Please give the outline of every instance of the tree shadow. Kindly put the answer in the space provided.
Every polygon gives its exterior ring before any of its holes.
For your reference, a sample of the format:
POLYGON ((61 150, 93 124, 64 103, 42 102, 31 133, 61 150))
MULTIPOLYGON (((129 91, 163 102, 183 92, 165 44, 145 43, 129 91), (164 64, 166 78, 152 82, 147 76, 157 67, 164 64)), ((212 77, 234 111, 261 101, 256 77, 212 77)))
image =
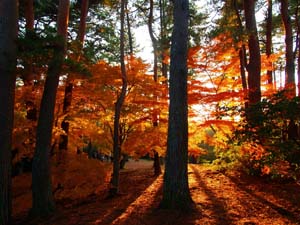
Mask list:
POLYGON ((160 175, 139 197, 135 199, 135 201, 131 203, 123 213, 110 224, 120 225, 137 224, 142 224, 144 225, 149 224, 153 225, 157 223, 162 224, 159 219, 155 218, 154 214, 157 215, 157 208, 161 199, 162 191, 163 175, 160 175))
POLYGON ((194 166, 195 165, 191 165, 190 167, 193 171, 194 174, 196 178, 196 180, 200 187, 204 192, 210 201, 212 202, 213 206, 211 210, 213 211, 214 216, 215 224, 221 224, 223 225, 232 224, 232 220, 228 214, 228 212, 226 208, 226 203, 218 198, 214 192, 208 188, 206 184, 201 176, 199 172, 194 166))
POLYGON ((163 179, 161 175, 160 180, 154 182, 153 191, 149 196, 149 192, 146 190, 141 197, 147 200, 147 202, 141 201, 142 204, 138 204, 134 206, 132 213, 126 215, 126 219, 119 219, 115 220, 112 224, 117 225, 128 225, 130 224, 141 225, 191 225, 198 224, 194 222, 201 217, 201 210, 196 207, 189 211, 184 211, 173 209, 163 209, 159 207, 162 199, 163 183, 163 179))
MULTIPOLYGON (((282 216, 294 223, 299 223, 300 219, 300 215, 297 216, 292 212, 285 208, 281 206, 279 206, 269 201, 261 196, 257 194, 252 190, 250 188, 246 187, 246 184, 245 184, 238 179, 230 175, 224 173, 224 177, 225 175, 230 181, 234 183, 237 188, 246 193, 255 199, 262 204, 272 209, 282 216)), ((279 192, 276 193, 273 193, 274 197, 278 199, 283 199, 283 195, 279 197, 279 192)), ((288 199, 284 199, 286 201, 292 202, 288 199)), ((263 193, 270 194, 265 191, 263 191, 263 193)))
POLYGON ((54 225, 62 225, 69 224, 67 225, 105 224, 112 224, 113 221, 125 212, 128 207, 140 196, 144 193, 144 191, 157 179, 153 175, 153 168, 136 170, 125 170, 120 173, 120 194, 114 198, 107 198, 107 193, 103 192, 100 194, 95 194, 83 199, 76 201, 58 202, 55 214, 50 217, 37 220, 31 220, 28 218, 23 218, 13 221, 13 225, 33 224, 54 225))

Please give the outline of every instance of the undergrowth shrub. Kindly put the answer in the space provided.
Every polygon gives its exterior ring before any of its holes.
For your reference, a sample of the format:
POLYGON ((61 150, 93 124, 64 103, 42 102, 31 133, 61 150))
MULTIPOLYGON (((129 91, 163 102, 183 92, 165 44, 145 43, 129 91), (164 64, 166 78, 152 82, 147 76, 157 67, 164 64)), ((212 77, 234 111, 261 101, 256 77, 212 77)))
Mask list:
POLYGON ((60 164, 52 166, 52 176, 53 188, 56 189, 55 194, 55 199, 80 199, 92 194, 98 193, 106 182, 110 180, 111 164, 101 162, 100 160, 94 159, 89 159, 86 154, 78 154, 71 152, 69 152, 64 160, 60 164))
POLYGON ((224 153, 228 158, 233 157, 230 161, 234 161, 235 157, 241 162, 243 166, 250 174, 257 175, 267 175, 273 178, 289 178, 298 179, 300 162, 300 144, 299 133, 300 111, 300 104, 299 97, 287 98, 284 91, 281 91, 268 98, 265 98, 259 103, 250 107, 246 110, 242 108, 240 111, 242 118, 234 132, 232 137, 228 142, 231 149, 224 153), (247 115, 256 113, 260 116, 255 116, 255 120, 251 120, 247 119, 247 115), (240 151, 236 156, 232 153, 238 147, 240 151))

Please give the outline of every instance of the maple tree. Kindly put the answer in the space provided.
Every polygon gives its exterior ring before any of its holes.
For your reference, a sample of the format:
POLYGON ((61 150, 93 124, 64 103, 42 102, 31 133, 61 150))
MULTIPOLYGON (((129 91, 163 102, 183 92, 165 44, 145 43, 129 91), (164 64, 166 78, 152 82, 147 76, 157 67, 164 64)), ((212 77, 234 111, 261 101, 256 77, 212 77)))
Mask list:
POLYGON ((119 166, 121 148, 120 150, 120 135, 121 131, 120 126, 120 118, 121 110, 123 106, 126 97, 127 87, 127 75, 124 56, 125 58, 124 39, 124 34, 125 12, 125 0, 122 0, 121 2, 120 23, 121 27, 120 34, 120 56, 121 74, 122 84, 121 93, 118 95, 117 100, 115 104, 114 121, 113 128, 113 158, 114 156, 113 165, 113 171, 111 183, 112 187, 110 188, 110 192, 112 196, 116 195, 118 193, 119 183, 119 170, 120 164, 119 166))

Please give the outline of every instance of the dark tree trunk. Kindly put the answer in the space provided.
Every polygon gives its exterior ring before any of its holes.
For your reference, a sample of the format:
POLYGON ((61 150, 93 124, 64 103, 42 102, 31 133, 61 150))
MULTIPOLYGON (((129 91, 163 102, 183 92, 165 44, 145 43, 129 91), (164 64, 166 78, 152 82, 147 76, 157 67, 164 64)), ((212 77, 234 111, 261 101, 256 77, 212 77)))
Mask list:
POLYGON ((154 174, 155 176, 159 176, 161 173, 160 158, 158 152, 154 151, 154 161, 153 165, 154 169, 154 174))
MULTIPOLYGON (((161 169, 159 153, 157 151, 153 150, 154 156, 153 169, 154 167, 154 174, 155 176, 159 176, 161 173, 161 169)), ((157 111, 154 110, 153 114, 152 123, 154 127, 160 126, 159 125, 159 119, 157 111)))
MULTIPOLYGON (((25 3, 25 16, 26 22, 25 26, 26 30, 26 38, 30 39, 32 37, 34 30, 34 5, 33 0, 26 0, 25 3)), ((23 81, 25 85, 32 85, 33 77, 33 71, 32 60, 29 58, 24 61, 24 68, 22 76, 23 81)))
POLYGON ((187 167, 188 159, 188 114, 187 91, 187 58, 188 38, 189 4, 189 0, 174 0, 174 10, 173 12, 174 24, 172 36, 171 51, 170 78, 170 83, 169 94, 170 98, 169 113, 168 131, 166 160, 163 187, 163 197, 160 205, 162 208, 186 210, 191 209, 193 204, 189 191, 187 167))
POLYGON ((73 82, 69 81, 70 82, 67 82, 65 89, 63 107, 63 114, 65 114, 65 116, 61 124, 61 126, 62 130, 66 133, 60 135, 59 146, 59 150, 60 150, 59 154, 65 154, 61 151, 66 150, 67 150, 68 146, 68 141, 69 125, 69 121, 67 120, 67 116, 66 116, 69 111, 71 104, 72 100, 73 86, 73 82))
POLYGON ((128 154, 122 154, 122 159, 120 161, 120 169, 124 169, 125 167, 125 165, 129 158, 128 154))
POLYGON ((116 195, 118 193, 119 189, 119 179, 120 161, 119 163, 120 157, 121 147, 119 142, 120 132, 119 128, 121 109, 123 104, 125 100, 127 88, 127 80, 125 63, 124 58, 124 29, 125 7, 125 1, 127 0, 121 0, 121 11, 120 20, 121 24, 120 39, 120 59, 122 79, 122 87, 120 95, 117 100, 116 104, 115 105, 115 109, 113 137, 113 172, 111 181, 110 194, 112 197, 116 195))
MULTIPOLYGON (((297 30, 296 48, 298 52, 297 63, 297 65, 300 65, 300 31, 299 10, 300 6, 299 3, 296 9, 295 18, 297 30)), ((298 96, 300 96, 300 66, 298 66, 297 69, 298 85, 297 83, 298 92, 298 96)), ((299 2, 298 0, 297 2, 299 2)))
POLYGON ((240 68, 240 75, 241 77, 243 90, 246 92, 247 90, 248 84, 247 86, 246 71, 245 72, 246 64, 246 49, 245 45, 242 45, 242 46, 239 51, 240 68))
POLYGON ((1 26, 0 41, 0 132, 0 205, 0 225, 7 225, 11 223, 12 201, 12 197, 11 193, 12 183, 11 178, 12 138, 14 111, 15 82, 16 78, 15 74, 16 62, 17 25, 18 21, 17 12, 17 1, 13 0, 4 0, 0 2, 0 22, 1 26))
MULTIPOLYGON (((61 128, 65 133, 61 135, 60 134, 59 149, 59 154, 64 154, 64 152, 61 152, 68 149, 68 142, 69 126, 69 122, 67 119, 67 115, 71 106, 72 101, 73 87, 73 83, 72 78, 68 77, 66 82, 64 98, 63 111, 63 113, 65 116, 61 124, 61 128)), ((77 59, 77 61, 79 61, 81 56, 81 52, 83 47, 84 40, 86 28, 86 19, 88 10, 89 0, 83 0, 81 3, 81 11, 79 29, 77 38, 79 42, 79 53, 77 59)), ((58 158, 62 158, 64 157, 60 157, 58 158)))
POLYGON ((285 87, 290 90, 290 92, 294 97, 295 95, 295 65, 294 61, 293 44, 293 40, 292 23, 289 12, 289 1, 285 0, 281 0, 281 15, 283 23, 285 30, 285 42, 286 52, 285 50, 286 62, 285 68, 286 76, 286 80, 285 87))
MULTIPOLYGON (((153 24, 154 20, 153 15, 154 1, 150 0, 150 5, 148 19, 148 28, 149 32, 152 42, 154 58, 153 74, 153 78, 156 83, 158 82, 158 43, 157 39, 154 35, 153 24)), ((159 161, 159 154, 154 149, 154 162, 153 166, 154 170, 154 175, 157 176, 161 174, 161 169, 159 161)), ((158 127, 159 123, 158 115, 156 110, 154 110, 153 113, 152 123, 154 127, 158 127)), ((159 1, 160 7, 160 18, 161 30, 162 32, 163 28, 163 25, 162 10, 162 0, 159 1)), ((156 101, 158 101, 158 97, 154 92, 155 98, 156 96, 156 101)), ((161 57, 162 65, 163 67, 163 57, 161 57)), ((163 49, 161 49, 161 52, 163 52, 163 49)), ((164 34, 161 32, 161 35, 164 34)), ((162 37, 161 37, 161 41, 162 41, 162 37)))
POLYGON ((261 59, 259 43, 257 31, 256 21, 255 14, 255 0, 244 0, 244 8, 246 24, 246 28, 248 36, 249 58, 249 62, 247 66, 248 76, 248 86, 249 92, 248 96, 249 100, 249 106, 260 102, 261 98, 261 59))
MULTIPOLYGON (((300 96, 300 65, 299 67, 300 63, 300 37, 298 40, 298 47, 299 45, 298 50, 298 57, 297 61, 298 63, 297 71, 298 81, 298 86, 297 84, 298 88, 298 96, 300 96)), ((299 30, 299 36, 300 34, 300 29, 299 30)), ((300 28, 300 26, 298 27, 300 28)))
MULTIPOLYGON (((268 0, 267 18, 266 19, 266 54, 268 58, 271 56, 272 52, 272 0, 268 0)), ((273 84, 273 79, 272 70, 268 70, 267 73, 268 80, 268 84, 273 84)), ((271 61, 269 64, 270 68, 272 65, 271 61)))
POLYGON ((150 4, 148 20, 148 27, 149 33, 151 40, 153 48, 153 61, 154 59, 153 66, 153 71, 154 81, 157 81, 158 77, 158 65, 157 48, 157 40, 154 34, 153 27, 153 9, 154 5, 153 0, 150 0, 150 4))
POLYGON ((26 30, 33 30, 34 28, 34 4, 33 0, 26 0, 25 3, 25 7, 26 7, 25 11, 26 25, 26 30))
POLYGON ((48 68, 46 80, 40 108, 40 113, 38 121, 36 143, 36 147, 33 159, 32 180, 32 203, 31 216, 43 216, 51 214, 54 211, 55 207, 52 191, 50 168, 50 156, 53 124, 54 120, 54 112, 59 78, 64 60, 66 44, 67 31, 69 11, 69 7, 70 3, 69 0, 59 0, 59 6, 57 28, 58 39, 60 39, 58 44, 54 50, 53 58, 48 68))
POLYGON ((298 126, 293 119, 291 119, 288 124, 287 135, 288 133, 288 140, 297 140, 299 138, 298 127, 298 126))
POLYGON ((127 26, 128 41, 129 43, 129 54, 131 54, 132 56, 133 52, 133 39, 131 29, 131 24, 129 14, 128 4, 128 0, 126 0, 125 5, 126 18, 127 26))
POLYGON ((86 29, 86 21, 88 10, 89 0, 82 0, 81 7, 80 23, 79 26, 78 39, 81 45, 80 47, 82 48, 84 41, 86 29))
POLYGON ((160 38, 161 64, 161 68, 162 76, 166 78, 167 78, 168 74, 168 67, 167 63, 164 62, 165 55, 169 47, 167 35, 166 15, 165 14, 166 10, 165 9, 166 5, 165 0, 159 0, 160 12, 160 27, 161 29, 160 34, 160 38))
MULTIPOLYGON (((244 92, 246 96, 244 98, 246 99, 244 100, 248 99, 248 95, 247 90, 248 92, 248 87, 246 75, 246 70, 245 72, 247 61, 246 52, 246 48, 245 44, 242 44, 239 51, 240 70, 240 74, 242 82, 242 87, 244 92)), ((239 31, 242 35, 243 31, 243 26, 242 22, 241 17, 237 3, 237 1, 235 0, 233 5, 234 9, 236 15, 239 28, 239 31)), ((245 102, 245 108, 249 107, 246 100, 245 102)), ((242 37, 238 37, 240 38, 237 40, 241 41, 242 37)))

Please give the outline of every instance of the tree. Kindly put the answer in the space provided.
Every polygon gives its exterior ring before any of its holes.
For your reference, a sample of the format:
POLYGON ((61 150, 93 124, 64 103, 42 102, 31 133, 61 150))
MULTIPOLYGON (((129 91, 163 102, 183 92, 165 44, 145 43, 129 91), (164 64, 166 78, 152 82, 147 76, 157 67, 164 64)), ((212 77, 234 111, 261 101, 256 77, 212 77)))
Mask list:
POLYGON ((125 1, 127 0, 122 0, 121 3, 121 7, 120 22, 121 26, 120 35, 120 59, 121 69, 122 83, 122 87, 120 95, 119 95, 116 103, 115 104, 115 113, 114 117, 113 136, 113 155, 114 159, 113 164, 113 176, 112 174, 110 193, 113 196, 117 194, 118 193, 119 183, 119 172, 120 166, 119 162, 120 156, 120 152, 121 150, 119 141, 120 133, 120 117, 122 106, 125 100, 127 89, 127 80, 125 63, 124 46, 124 30, 125 8, 125 1))
POLYGON ((287 88, 291 88, 292 95, 295 96, 295 66, 293 48, 293 37, 292 22, 290 17, 289 8, 289 1, 285 0, 281 0, 281 9, 280 7, 281 12, 281 16, 285 31, 285 48, 286 46, 285 54, 286 66, 285 64, 286 80, 285 87, 287 88))
POLYGON ((11 177, 11 157, 12 135, 13 126, 14 104, 15 80, 16 57, 17 21, 17 1, 5 0, 0 2, 0 22, 1 26, 0 41, 0 111, 0 186, 0 224, 3 225, 9 224, 11 219, 12 202, 11 189, 12 184, 11 177))
POLYGON ((253 112, 252 106, 260 102, 261 98, 261 59, 259 43, 256 23, 255 12, 255 0, 244 0, 244 9, 246 26, 246 30, 248 37, 249 59, 246 68, 248 72, 248 101, 249 105, 248 118, 249 122, 256 120, 260 114, 258 110, 253 112))
POLYGON ((153 29, 153 21, 154 19, 153 14, 153 10, 154 4, 153 0, 150 0, 150 5, 148 19, 148 29, 152 44, 153 48, 153 72, 154 80, 157 81, 158 77, 158 60, 157 43, 157 39, 155 36, 153 29))
POLYGON ((188 159, 188 114, 187 91, 187 59, 188 37, 189 7, 189 0, 174 0, 174 7, 173 14, 174 24, 172 36, 171 49, 170 80, 169 94, 170 98, 167 146, 167 150, 163 189, 163 198, 160 205, 164 208, 187 210, 191 209, 192 205, 192 201, 189 190, 188 183, 187 165, 188 159))
POLYGON ((161 52, 160 57, 162 62, 160 63, 162 64, 161 67, 162 76, 166 77, 167 79, 168 73, 168 66, 164 61, 165 56, 166 58, 166 52, 168 51, 169 45, 169 39, 167 36, 167 24, 166 19, 167 21, 166 14, 166 0, 159 0, 160 16, 160 38, 161 38, 160 42, 161 52))
MULTIPOLYGON (((300 7, 298 3, 298 0, 297 2, 296 0, 297 4, 295 12, 296 29, 297 31, 296 42, 296 46, 298 50, 297 64, 300 65, 300 18, 299 20, 300 7)), ((298 96, 300 96, 300 68, 298 65, 297 70, 297 74, 298 82, 297 86, 298 90, 298 96)))
MULTIPOLYGON (((69 122, 67 119, 68 113, 71 106, 72 98, 73 86, 73 82, 69 75, 67 78, 66 82, 64 98, 63 107, 63 113, 65 116, 61 124, 61 127, 65 133, 60 135, 59 148, 60 151, 67 150, 68 148, 68 142, 69 126, 69 122)), ((83 47, 86 28, 86 20, 88 9, 89 0, 82 0, 81 3, 80 21, 78 33, 78 38, 77 36, 79 47, 77 55, 78 54, 76 61, 80 61, 81 54, 83 47)), ((61 151, 59 154, 63 154, 61 151)))
POLYGON ((50 154, 52 135, 52 131, 54 119, 54 113, 57 89, 58 88, 59 78, 64 60, 66 47, 67 30, 70 0, 60 0, 59 4, 57 26, 57 40, 54 44, 54 51, 52 60, 49 65, 42 98, 41 103, 36 136, 36 146, 33 159, 32 174, 32 205, 31 214, 34 216, 42 216, 47 215, 53 212, 55 207, 52 191, 50 168, 50 164, 49 160, 50 154))
MULTIPOLYGON (((271 56, 272 52, 272 10, 273 12, 272 7, 273 7, 272 0, 268 0, 268 4, 266 20, 266 54, 268 58, 271 56)), ((273 78, 272 73, 274 72, 270 69, 267 70, 268 84, 273 84, 273 78)), ((271 65, 269 65, 271 68, 272 64, 271 62, 270 62, 271 65)))

